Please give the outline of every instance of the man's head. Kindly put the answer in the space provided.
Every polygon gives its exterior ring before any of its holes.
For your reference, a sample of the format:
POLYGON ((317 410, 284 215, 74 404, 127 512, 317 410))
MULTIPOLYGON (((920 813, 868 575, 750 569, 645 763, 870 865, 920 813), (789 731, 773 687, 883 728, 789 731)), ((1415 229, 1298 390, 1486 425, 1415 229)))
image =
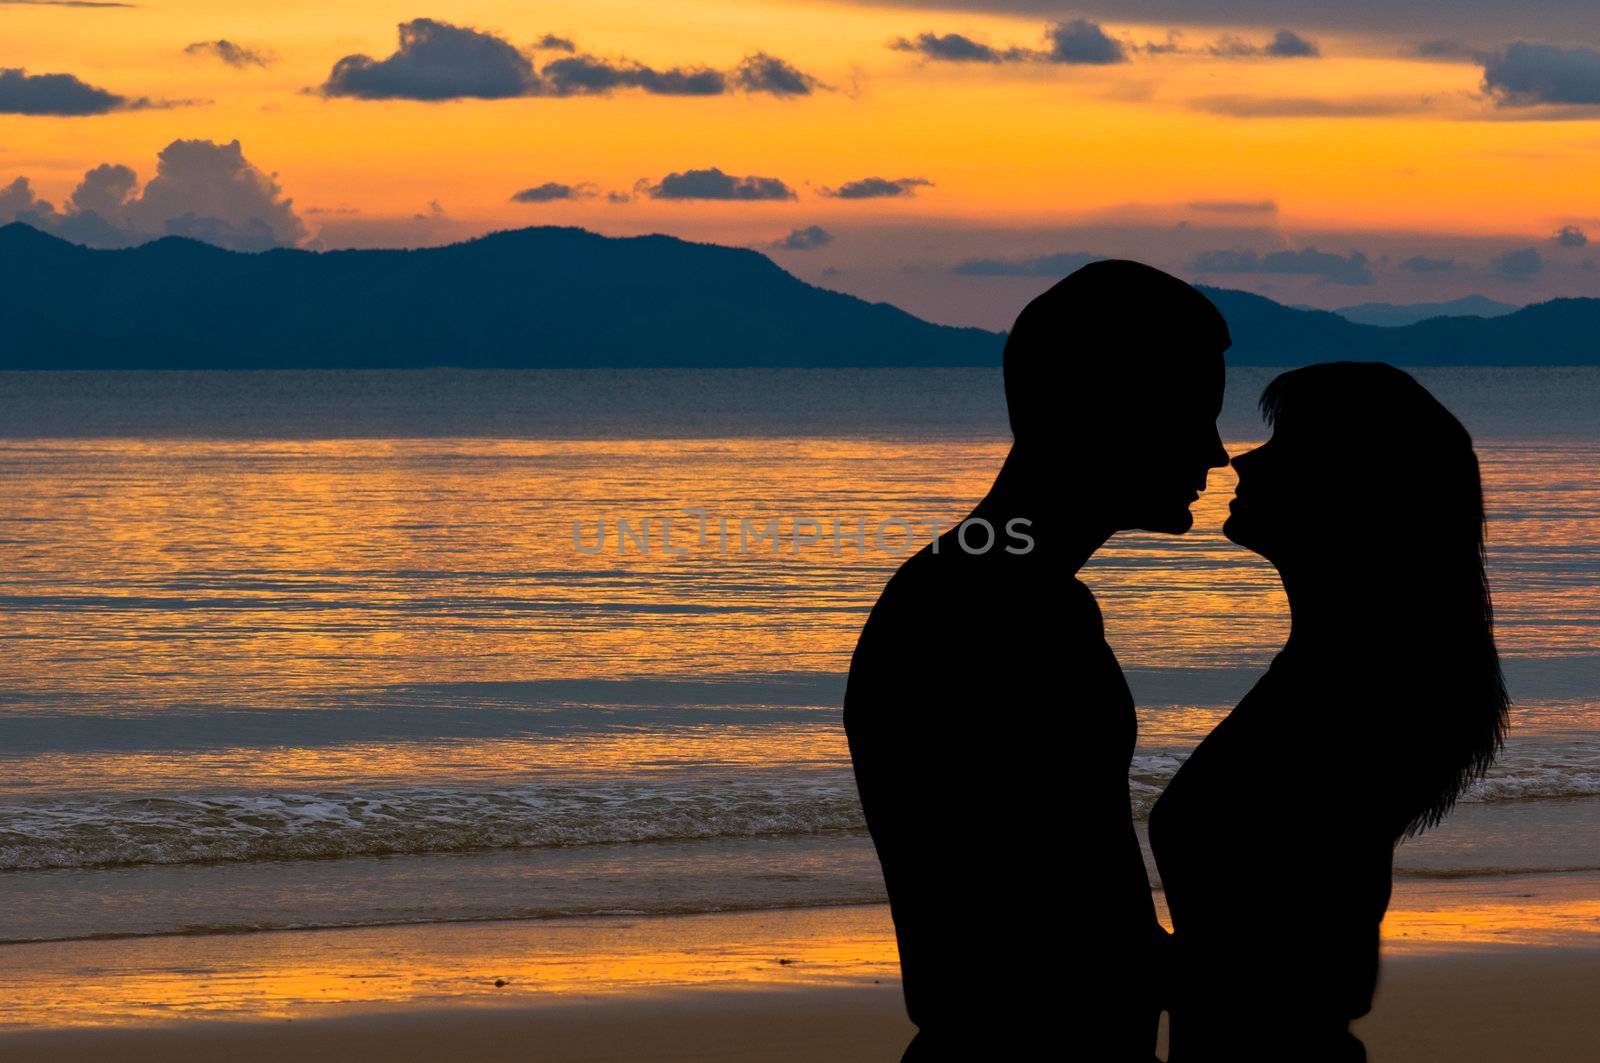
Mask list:
POLYGON ((1204 489, 1208 470, 1228 464, 1216 427, 1224 386, 1223 352, 1232 342, 1223 317, 1204 295, 1178 278, 1137 262, 1107 259, 1084 266, 1029 303, 1018 317, 1005 346, 1004 377, 1010 421, 1017 446, 1037 459, 1030 465, 1058 473, 1060 489, 1073 495, 1072 504, 1109 528, 1181 533, 1193 526, 1188 507, 1204 489))

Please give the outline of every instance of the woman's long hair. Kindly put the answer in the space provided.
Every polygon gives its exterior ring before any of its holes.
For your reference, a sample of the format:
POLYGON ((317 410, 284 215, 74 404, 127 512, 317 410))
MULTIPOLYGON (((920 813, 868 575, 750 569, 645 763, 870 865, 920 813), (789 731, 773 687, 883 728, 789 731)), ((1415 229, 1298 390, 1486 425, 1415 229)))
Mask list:
POLYGON ((1382 711, 1373 740, 1402 759, 1404 778, 1391 780, 1399 808, 1391 809, 1404 837, 1435 825, 1448 813, 1463 790, 1486 772, 1503 744, 1510 708, 1493 633, 1493 610, 1485 566, 1485 519, 1479 467, 1469 434, 1458 420, 1409 374, 1384 363, 1335 362, 1293 370, 1274 379, 1261 398, 1262 412, 1277 431, 1292 427, 1297 438, 1325 440, 1325 471, 1352 485, 1361 513, 1361 527, 1342 532, 1340 548, 1373 575, 1381 601, 1366 603, 1360 619, 1385 634, 1395 653, 1374 646, 1372 694, 1382 711))

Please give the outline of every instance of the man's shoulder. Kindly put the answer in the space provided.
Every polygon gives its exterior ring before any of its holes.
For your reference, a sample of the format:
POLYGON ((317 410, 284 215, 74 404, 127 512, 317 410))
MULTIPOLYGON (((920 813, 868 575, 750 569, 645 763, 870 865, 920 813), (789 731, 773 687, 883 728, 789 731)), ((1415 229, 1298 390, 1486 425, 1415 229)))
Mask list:
POLYGON ((886 583, 869 617, 868 626, 962 627, 987 624, 1016 630, 1019 625, 1060 638, 1100 638, 1103 632, 1100 610, 1090 589, 1076 578, 1022 558, 988 558, 940 552, 926 546, 904 561, 886 583))

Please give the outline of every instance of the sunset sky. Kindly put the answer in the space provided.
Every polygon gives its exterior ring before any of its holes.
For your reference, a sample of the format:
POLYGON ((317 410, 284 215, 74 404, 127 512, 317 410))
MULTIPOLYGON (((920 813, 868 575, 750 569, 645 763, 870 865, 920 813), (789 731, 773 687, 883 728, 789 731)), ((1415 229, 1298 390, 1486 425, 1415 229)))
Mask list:
POLYGON ((533 224, 579 225, 615 236, 651 232, 760 248, 804 280, 901 305, 936 320, 1004 327, 1022 299, 1091 256, 1139 257, 1192 279, 1316 306, 1443 300, 1477 292, 1515 304, 1600 291, 1600 62, 1600 6, 1586 0, 1310 3, 1303 0, 1157 0, 1064 4, 1046 0, 878 3, 711 0, 413 4, 158 0, 128 4, 0 1, 0 223, 18 218, 95 246, 119 246, 174 232, 237 247, 417 246, 533 224))

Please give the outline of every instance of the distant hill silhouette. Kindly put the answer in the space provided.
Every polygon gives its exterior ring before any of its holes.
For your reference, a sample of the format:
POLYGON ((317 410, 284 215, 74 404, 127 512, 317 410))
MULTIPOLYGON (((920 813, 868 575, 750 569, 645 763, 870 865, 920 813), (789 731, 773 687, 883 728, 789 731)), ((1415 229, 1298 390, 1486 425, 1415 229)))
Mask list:
POLYGON ((1230 365, 1295 366, 1331 360, 1380 360, 1406 366, 1477 365, 1600 365, 1600 298, 1566 298, 1535 304, 1493 319, 1475 316, 1436 317, 1401 327, 1384 327, 1354 323, 1333 312, 1290 308, 1249 292, 1201 287, 1226 317, 1235 343, 1226 356, 1230 365))
POLYGON ((497 233, 460 244, 428 249, 313 252, 285 249, 245 255, 187 239, 165 238, 128 250, 87 250, 17 223, 0 228, 0 368, 168 368, 726 366, 933 366, 998 364, 1004 337, 984 330, 933 325, 896 308, 805 284, 757 252, 656 236, 614 239, 573 228, 534 228, 497 233))
POLYGON ((1476 294, 1444 302, 1403 304, 1372 302, 1336 308, 1333 312, 1356 323, 1392 327, 1403 326, 1440 316, 1477 316, 1486 318, 1502 316, 1520 309, 1517 304, 1504 303, 1476 294))
MULTIPOLYGON (((998 366, 1004 336, 984 330, 934 325, 891 306, 808 285, 755 251, 654 236, 611 239, 576 228, 534 228, 498 233, 447 247, 407 250, 229 252, 194 240, 170 237, 128 250, 88 250, 17 223, 0 227, 0 368, 127 368, 706 367, 998 366)), ((1600 365, 1600 299, 1558 299, 1495 318, 1445 316, 1393 329, 1355 323, 1331 312, 1293 309, 1248 292, 1206 288, 1233 330, 1229 364, 1287 366, 1334 359, 1382 359, 1405 365, 1600 365)))

